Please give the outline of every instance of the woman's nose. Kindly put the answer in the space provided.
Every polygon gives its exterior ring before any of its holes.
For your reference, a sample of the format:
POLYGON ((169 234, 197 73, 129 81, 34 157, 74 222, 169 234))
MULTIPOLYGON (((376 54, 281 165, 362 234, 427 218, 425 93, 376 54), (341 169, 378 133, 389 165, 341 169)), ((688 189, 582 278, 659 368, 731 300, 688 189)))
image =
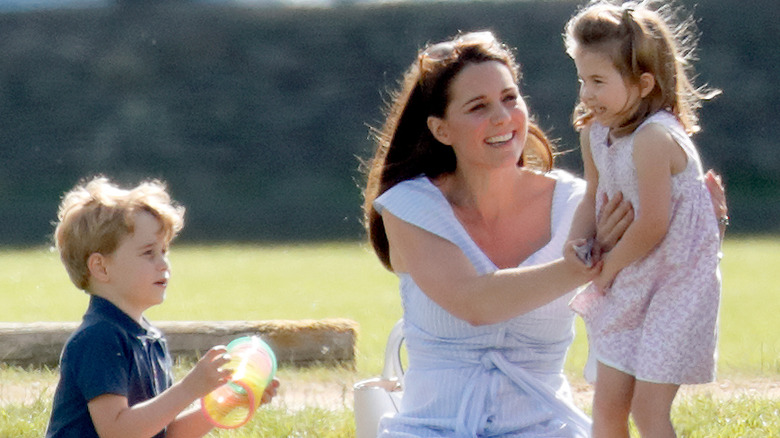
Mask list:
POLYGON ((510 119, 511 117, 510 111, 502 105, 498 105, 496 109, 492 113, 491 119, 494 124, 500 124, 510 119))

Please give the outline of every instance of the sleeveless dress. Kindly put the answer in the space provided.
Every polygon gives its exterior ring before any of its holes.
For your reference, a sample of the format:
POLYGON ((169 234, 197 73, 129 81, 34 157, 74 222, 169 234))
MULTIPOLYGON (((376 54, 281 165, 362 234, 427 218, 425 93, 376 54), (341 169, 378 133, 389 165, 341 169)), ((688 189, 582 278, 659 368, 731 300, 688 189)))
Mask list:
MULTIPOLYGON (((565 356, 574 335, 574 313, 567 307, 574 291, 551 303, 505 322, 484 326, 473 326, 453 316, 429 298, 407 273, 399 273, 403 309, 404 333, 408 356, 408 366, 404 380, 404 393, 399 414, 381 419, 379 430, 381 437, 589 437, 590 419, 573 405, 570 388, 563 372, 565 356)), ((374 208, 381 213, 385 208, 399 218, 454 243, 462 250, 481 275, 499 270, 473 241, 455 216, 446 198, 426 176, 396 184, 374 201, 374 208)), ((557 169, 549 174, 556 179, 551 218, 551 241, 520 265, 530 266, 561 258, 574 212, 584 192, 585 182, 557 169)))
POLYGON ((586 322, 591 358, 645 381, 657 383, 692 384, 711 382, 715 379, 717 324, 720 295, 719 251, 720 237, 709 193, 704 182, 700 158, 691 140, 675 117, 666 111, 659 111, 647 119, 632 135, 624 137, 608 146, 608 128, 595 123, 591 127, 590 140, 593 159, 598 171, 597 212, 604 192, 611 197, 619 191, 633 204, 637 217, 643 213, 639 203, 636 171, 633 161, 634 136, 644 125, 659 124, 667 130, 686 153, 688 161, 686 169, 672 177, 670 223, 666 236, 649 254, 625 268, 616 277, 610 289, 602 297, 591 284, 572 300, 571 306, 586 322))

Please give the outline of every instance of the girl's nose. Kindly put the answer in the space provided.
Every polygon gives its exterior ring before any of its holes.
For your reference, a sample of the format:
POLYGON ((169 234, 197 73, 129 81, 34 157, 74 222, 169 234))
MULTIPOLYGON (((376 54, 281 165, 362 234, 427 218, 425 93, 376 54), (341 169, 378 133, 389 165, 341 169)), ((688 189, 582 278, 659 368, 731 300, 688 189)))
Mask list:
POLYGON ((585 84, 581 84, 579 92, 579 96, 582 101, 584 101, 590 98, 591 96, 590 89, 585 84))

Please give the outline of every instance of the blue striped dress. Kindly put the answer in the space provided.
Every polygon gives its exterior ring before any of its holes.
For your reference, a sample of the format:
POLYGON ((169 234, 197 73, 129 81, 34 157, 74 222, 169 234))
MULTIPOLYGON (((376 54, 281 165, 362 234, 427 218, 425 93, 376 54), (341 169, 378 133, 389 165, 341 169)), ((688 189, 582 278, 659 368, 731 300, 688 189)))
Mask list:
MULTIPOLYGON (((399 277, 404 316, 404 333, 409 362, 404 382, 404 394, 399 414, 381 419, 379 437, 588 437, 591 422, 572 402, 570 387, 563 373, 565 357, 574 335, 574 314, 568 307, 572 292, 540 308, 501 323, 475 327, 455 317, 428 298, 408 274, 400 273, 399 277)), ((427 177, 419 177, 398 184, 376 199, 373 206, 381 213, 385 208, 395 216, 458 245, 481 275, 498 269, 473 241, 455 216, 446 198, 427 177)), ((574 211, 584 193, 585 183, 560 169, 548 174, 556 179, 551 218, 551 241, 520 265, 530 266, 560 258, 567 238, 574 211)))

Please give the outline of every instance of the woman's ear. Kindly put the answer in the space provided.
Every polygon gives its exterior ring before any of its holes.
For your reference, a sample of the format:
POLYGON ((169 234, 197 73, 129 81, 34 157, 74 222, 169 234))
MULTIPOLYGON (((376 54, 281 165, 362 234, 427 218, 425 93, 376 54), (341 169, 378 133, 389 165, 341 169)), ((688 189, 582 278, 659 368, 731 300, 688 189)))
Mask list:
POLYGON ((87 260, 87 267, 91 277, 100 282, 104 282, 108 281, 109 275, 108 276, 107 262, 106 258, 103 254, 95 252, 90 255, 87 260))
POLYGON ((446 122, 442 119, 438 117, 432 116, 428 116, 427 121, 428 129, 436 140, 445 145, 452 146, 449 138, 449 133, 447 129, 446 122))
POLYGON ((639 87, 641 99, 645 97, 654 89, 656 83, 654 75, 648 72, 640 74, 639 83, 639 87))

